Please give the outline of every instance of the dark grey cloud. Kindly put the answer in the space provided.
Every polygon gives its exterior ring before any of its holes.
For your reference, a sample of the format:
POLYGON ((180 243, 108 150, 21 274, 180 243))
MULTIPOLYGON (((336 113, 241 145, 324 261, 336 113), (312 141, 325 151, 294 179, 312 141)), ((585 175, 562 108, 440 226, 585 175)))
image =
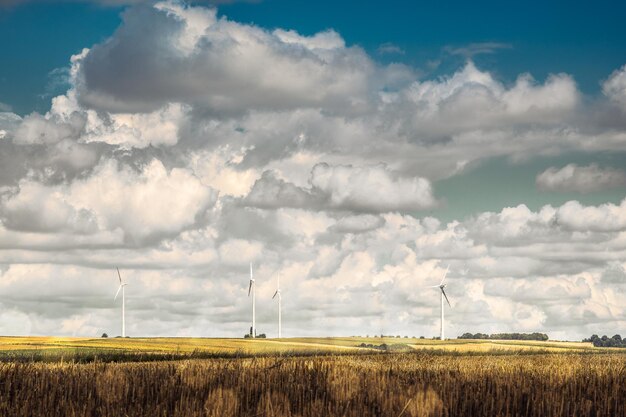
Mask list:
POLYGON ((186 102, 217 112, 244 112, 254 109, 284 110, 300 107, 328 107, 336 111, 359 110, 368 104, 369 89, 378 72, 376 66, 362 50, 356 47, 346 48, 342 39, 334 31, 323 32, 310 37, 304 37, 292 31, 270 31, 217 18, 215 10, 192 8, 173 3, 157 3, 156 7, 140 6, 129 9, 123 15, 124 23, 109 40, 92 48, 82 62, 79 75, 78 96, 81 102, 88 107, 115 112, 139 112, 152 111, 169 102, 186 102))

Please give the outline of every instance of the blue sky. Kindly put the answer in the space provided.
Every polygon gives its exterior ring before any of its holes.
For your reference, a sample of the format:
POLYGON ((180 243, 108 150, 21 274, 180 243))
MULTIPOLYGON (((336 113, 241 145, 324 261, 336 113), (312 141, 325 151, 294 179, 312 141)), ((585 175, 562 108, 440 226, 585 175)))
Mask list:
POLYGON ((439 304, 436 295, 417 290, 437 282, 449 264, 450 308, 447 334, 540 331, 561 339, 579 339, 594 334, 615 334, 626 325, 626 26, 622 22, 626 7, 622 2, 571 3, 441 2, 426 3, 391 1, 384 3, 263 1, 186 4, 175 0, 82 2, 0 0, 0 307, 0 334, 114 335, 119 327, 119 304, 112 304, 118 266, 128 282, 127 329, 131 336, 240 336, 249 328, 248 267, 255 267, 259 331, 272 335, 277 309, 270 299, 279 273, 283 294, 283 334, 291 336, 389 333, 432 336, 438 333, 439 304))
MULTIPOLYGON (((626 5, 619 1, 598 1, 592 5, 582 2, 548 2, 530 1, 513 7, 501 1, 461 2, 415 2, 396 0, 386 2, 324 1, 311 2, 266 0, 258 2, 236 2, 219 6, 219 13, 235 20, 271 28, 292 28, 303 34, 312 34, 330 28, 340 32, 348 44, 361 46, 382 61, 400 61, 421 69, 426 77, 435 77, 457 68, 463 61, 464 57, 446 52, 446 48, 459 49, 474 43, 498 43, 508 46, 492 53, 475 56, 475 60, 480 67, 495 72, 504 82, 513 82, 519 73, 528 72, 538 79, 543 79, 550 73, 568 72, 574 76, 582 91, 593 96, 599 91, 600 82, 623 63, 626 52, 626 28, 622 20, 626 13, 626 5), (392 43, 403 50, 404 54, 378 54, 377 49, 384 43, 392 43), (435 69, 428 65, 433 62, 440 63, 435 69)), ((108 38, 120 23, 120 14, 125 8, 78 2, 28 2, 0 8, 0 47, 4 55, 3 64, 0 68, 0 92, 3 100, 21 114, 45 110, 55 89, 51 87, 50 73, 55 69, 66 67, 69 56, 90 45, 108 38)))

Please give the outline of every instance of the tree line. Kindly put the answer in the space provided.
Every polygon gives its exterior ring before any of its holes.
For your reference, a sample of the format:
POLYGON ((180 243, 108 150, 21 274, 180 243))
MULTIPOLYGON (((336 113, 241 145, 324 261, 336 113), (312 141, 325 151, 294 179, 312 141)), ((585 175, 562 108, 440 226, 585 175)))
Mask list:
POLYGON ((460 339, 477 339, 500 340, 528 340, 547 341, 549 338, 547 334, 535 332, 536 333, 498 333, 489 335, 489 334, 478 333, 474 334, 467 332, 457 338, 460 339))
POLYGON ((583 342, 591 342, 596 347, 617 347, 626 348, 626 339, 622 339, 620 335, 617 334, 610 338, 605 335, 601 337, 595 334, 587 339, 583 339, 583 342))

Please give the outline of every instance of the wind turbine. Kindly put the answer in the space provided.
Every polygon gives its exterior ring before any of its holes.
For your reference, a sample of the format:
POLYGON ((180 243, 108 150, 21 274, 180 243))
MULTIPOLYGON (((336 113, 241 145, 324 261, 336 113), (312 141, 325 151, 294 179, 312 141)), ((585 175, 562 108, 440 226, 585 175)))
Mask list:
POLYGON ((439 288, 441 292, 441 323, 440 336, 440 340, 445 340, 444 329, 444 297, 450 308, 451 306, 448 299, 444 289, 448 285, 443 283, 447 275, 449 268, 449 264, 439 285, 432 286, 428 288, 439 288))
POLYGON ((116 293, 114 300, 115 301, 120 292, 121 289, 122 293, 122 337, 124 338, 126 337, 125 330, 125 292, 124 287, 129 284, 123 282, 118 268, 116 267, 120 284, 116 293))
POLYGON ((281 325, 282 327, 281 320, 281 300, 280 279, 280 275, 278 275, 277 280, 277 289, 275 293, 272 298, 273 300, 277 295, 278 297, 278 338, 281 338, 281 329, 282 331, 281 325))
POLYGON ((252 333, 250 337, 255 338, 256 334, 255 317, 255 281, 253 277, 252 264, 251 262, 250 264, 250 273, 249 288, 248 295, 249 297, 251 293, 252 295, 252 333))

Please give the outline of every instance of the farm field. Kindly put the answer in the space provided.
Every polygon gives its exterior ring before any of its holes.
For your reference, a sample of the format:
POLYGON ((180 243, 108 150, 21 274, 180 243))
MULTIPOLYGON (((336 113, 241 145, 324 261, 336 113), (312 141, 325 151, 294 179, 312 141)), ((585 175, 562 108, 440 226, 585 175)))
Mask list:
POLYGON ((0 362, 0 416, 221 416, 414 416, 490 416, 616 417, 626 415, 626 353, 502 353, 497 355, 480 353, 462 354, 443 351, 417 350, 405 353, 354 353, 345 349, 342 354, 302 356, 269 356, 141 362, 22 362, 0 362))
POLYGON ((548 341, 544 342, 534 341, 461 340, 457 339, 443 341, 428 339, 402 338, 364 338, 358 337, 310 338, 256 339, 183 338, 79 338, 57 337, 0 337, 0 359, 10 354, 25 355, 29 353, 54 355, 104 352, 116 352, 158 354, 178 354, 183 355, 195 353, 234 355, 246 355, 294 352, 329 352, 364 351, 362 344, 378 347, 384 343, 389 349, 406 351, 419 350, 441 350, 460 353, 471 352, 498 352, 533 351, 554 352, 598 352, 604 349, 595 348, 589 343, 548 341))

